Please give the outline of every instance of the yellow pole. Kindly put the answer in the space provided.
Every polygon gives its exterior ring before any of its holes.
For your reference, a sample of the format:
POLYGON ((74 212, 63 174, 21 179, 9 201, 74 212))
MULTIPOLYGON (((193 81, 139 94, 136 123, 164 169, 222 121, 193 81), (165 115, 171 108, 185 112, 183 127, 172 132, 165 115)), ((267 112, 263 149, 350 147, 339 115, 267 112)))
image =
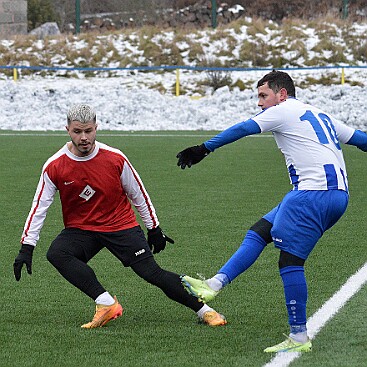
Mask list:
POLYGON ((14 81, 17 81, 18 77, 17 73, 17 69, 15 68, 13 68, 13 77, 14 81))
POLYGON ((344 85, 345 81, 345 75, 344 68, 342 68, 341 80, 341 84, 344 85))
POLYGON ((179 74, 179 69, 176 69, 176 96, 179 96, 180 94, 180 89, 179 74))

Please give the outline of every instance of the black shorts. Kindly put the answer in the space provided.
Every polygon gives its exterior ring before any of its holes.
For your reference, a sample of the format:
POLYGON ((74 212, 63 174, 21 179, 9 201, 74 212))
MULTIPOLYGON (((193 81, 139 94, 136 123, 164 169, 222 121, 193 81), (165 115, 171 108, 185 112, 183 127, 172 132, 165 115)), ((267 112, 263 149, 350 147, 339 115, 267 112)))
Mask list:
POLYGON ((83 230, 75 228, 65 228, 56 238, 52 243, 50 248, 61 251, 76 257, 80 260, 86 263, 96 255, 101 249, 106 248, 123 263, 124 266, 127 267, 148 257, 153 256, 140 225, 132 228, 115 232, 98 232, 83 230))

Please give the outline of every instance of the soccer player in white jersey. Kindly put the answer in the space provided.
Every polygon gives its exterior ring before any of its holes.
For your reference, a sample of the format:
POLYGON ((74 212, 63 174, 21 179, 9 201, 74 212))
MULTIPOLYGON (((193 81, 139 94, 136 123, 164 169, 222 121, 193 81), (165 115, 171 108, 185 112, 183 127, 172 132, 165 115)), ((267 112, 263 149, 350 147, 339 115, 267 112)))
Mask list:
POLYGON ((66 128, 71 139, 55 154, 44 165, 31 209, 25 224, 21 240, 21 249, 14 263, 14 272, 16 280, 20 280, 22 267, 26 265, 28 273, 32 274, 32 255, 47 213, 57 191, 59 191, 65 227, 52 243, 47 253, 47 258, 65 279, 95 301, 96 311, 92 321, 81 326, 87 329, 104 326, 108 322, 122 315, 123 309, 119 302, 101 285, 92 269, 87 263, 102 249, 106 248, 127 267, 131 267, 136 274, 148 282, 158 287, 171 299, 195 311, 202 322, 211 326, 217 326, 227 324, 225 318, 214 310, 185 291, 182 286, 179 275, 162 269, 152 256, 166 248, 166 242, 174 242, 161 231, 154 207, 140 177, 127 158, 121 151, 96 141, 97 121, 93 108, 84 104, 76 104, 68 111, 66 128), (137 221, 132 205, 134 205, 148 231, 146 240, 144 233, 137 221))
POLYGON ((336 120, 326 112, 296 99, 294 82, 287 73, 273 70, 258 81, 258 106, 263 110, 259 114, 227 129, 200 145, 190 147, 177 154, 178 164, 183 169, 199 162, 210 153, 223 146, 246 136, 266 132, 272 132, 278 146, 284 156, 293 190, 286 194, 281 203, 266 214, 250 228, 238 249, 213 278, 202 280, 182 275, 182 283, 189 292, 205 302, 212 300, 222 288, 231 282, 254 263, 268 243, 273 242, 280 251, 279 262, 279 270, 283 285, 290 329, 289 337, 281 343, 265 349, 264 352, 310 351, 312 346, 307 334, 306 321, 307 285, 304 272, 305 261, 324 232, 335 224, 346 210, 348 202, 348 187, 347 174, 340 143, 351 144, 367 152, 367 135, 363 132, 347 126, 336 120))

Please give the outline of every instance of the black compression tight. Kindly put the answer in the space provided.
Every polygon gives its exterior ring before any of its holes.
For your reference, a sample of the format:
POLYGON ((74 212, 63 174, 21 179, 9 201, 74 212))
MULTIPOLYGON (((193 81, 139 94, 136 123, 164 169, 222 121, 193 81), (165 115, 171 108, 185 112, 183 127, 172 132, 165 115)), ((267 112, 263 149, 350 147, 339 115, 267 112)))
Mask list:
POLYGON ((99 282, 93 269, 84 261, 74 256, 68 252, 56 247, 51 246, 47 253, 47 258, 49 261, 67 281, 79 289, 84 293, 94 300, 100 295, 106 291, 104 287, 99 282))
POLYGON ((197 312, 203 307, 203 303, 199 302, 197 298, 188 294, 182 285, 179 275, 175 273, 162 269, 155 261, 154 257, 148 257, 137 263, 131 265, 132 270, 139 276, 149 283, 158 287, 171 299, 197 312))
MULTIPOLYGON (((162 269, 156 262, 152 255, 130 266, 132 270, 139 276, 149 283, 154 285, 161 289, 169 298, 197 312, 204 305, 197 298, 188 294, 182 286, 179 275, 162 269)), ((48 259, 64 278, 87 295, 94 300, 101 294, 107 291, 99 282, 92 268, 82 260, 80 260, 67 251, 59 250, 56 246, 50 248, 47 254, 48 259)))

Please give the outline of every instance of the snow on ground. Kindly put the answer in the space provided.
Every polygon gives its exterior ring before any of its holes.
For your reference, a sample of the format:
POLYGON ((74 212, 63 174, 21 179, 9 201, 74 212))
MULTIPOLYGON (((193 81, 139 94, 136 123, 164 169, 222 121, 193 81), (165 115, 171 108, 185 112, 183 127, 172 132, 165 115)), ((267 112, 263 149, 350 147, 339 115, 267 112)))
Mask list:
MULTIPOLYGON (((59 77, 52 79, 22 79, 16 82, 12 80, 0 80, 0 130, 64 130, 67 111, 72 104, 81 102, 91 104, 96 110, 101 130, 119 130, 128 131, 135 130, 221 130, 233 124, 246 119, 259 112, 257 105, 256 85, 250 90, 241 91, 237 90, 231 92, 225 87, 218 90, 213 94, 209 93, 205 96, 197 99, 187 96, 162 95, 157 91, 142 87, 137 76, 116 78, 67 79, 59 77)), ((317 85, 310 89, 297 89, 297 96, 300 100, 313 104, 353 127, 363 129, 367 128, 367 105, 366 101, 367 87, 350 86, 346 85, 324 86, 317 85)), ((167 73, 163 76, 159 74, 152 76, 163 83, 174 83, 174 75, 167 73), (163 80, 169 76, 170 81, 163 80)), ((250 76, 256 81, 267 72, 262 71, 250 76)), ((299 75, 293 76, 297 85, 299 75)))
MULTIPOLYGON (((120 70, 113 73, 114 77, 109 77, 109 71, 98 71, 98 77, 86 78, 84 73, 74 69, 57 71, 51 76, 46 77, 21 75, 17 83, 0 72, 0 130, 60 130, 64 128, 67 111, 72 104, 82 102, 93 105, 97 112, 100 128, 106 130, 221 130, 237 122, 245 120, 258 112, 256 90, 256 83, 267 71, 248 71, 232 72, 231 77, 234 82, 239 79, 252 88, 242 92, 238 90, 230 91, 225 87, 214 93, 208 88, 204 97, 194 98, 198 85, 205 85, 206 72, 180 71, 180 88, 189 95, 174 96, 176 76, 175 70, 152 72, 140 72, 132 70, 120 70), (157 90, 160 85, 166 94, 160 94, 157 90)), ((321 108, 353 127, 363 129, 367 128, 367 87, 351 87, 348 83, 352 84, 366 85, 367 69, 352 69, 345 67, 346 84, 329 86, 316 85, 308 89, 298 89, 298 98, 321 108)), ((240 30, 229 28, 217 34, 216 30, 197 31, 186 36, 192 41, 198 42, 202 47, 207 61, 228 47, 227 32, 236 46, 233 52, 226 57, 239 59, 241 46, 246 39, 254 40, 266 37, 266 42, 280 43, 281 29, 271 22, 266 28, 266 35, 259 32, 255 35, 247 33, 247 26, 242 26, 240 30)), ((140 38, 138 33, 99 36, 91 49, 92 56, 99 52, 99 45, 113 43, 122 59, 127 55, 138 65, 149 65, 151 61, 144 59, 144 51, 138 47, 140 38)), ((89 61, 82 57, 78 58, 71 64, 67 62, 62 49, 63 43, 58 39, 47 41, 35 41, 35 47, 30 47, 23 51, 42 61, 46 56, 51 56, 51 66, 67 66, 78 65, 77 60, 88 65, 89 61)), ((321 78, 336 81, 341 73, 341 68, 328 69, 290 69, 294 63, 289 61, 285 63, 297 86, 306 81, 308 86, 310 78, 317 80, 321 78)), ((320 41, 315 29, 300 25, 300 29, 309 57, 313 59, 314 47, 320 41)), ((347 26, 349 34, 360 37, 367 32, 367 24, 355 24, 347 26)), ((87 42, 76 38, 67 41, 70 52, 90 47, 87 42)), ((183 59, 183 65, 196 64, 189 58, 187 42, 177 43, 183 59)), ((162 32, 151 38, 159 46, 161 41, 172 40, 175 35, 171 32, 162 32)), ((20 54, 14 41, 0 40, 1 47, 20 54)), ((101 67, 114 67, 121 61, 118 57, 110 62, 101 60, 101 67)), ((345 45, 342 33, 338 30, 334 43, 345 45)), ((347 58, 352 58, 354 52, 352 48, 345 47, 343 51, 347 58)), ((18 54, 19 65, 28 66, 30 61, 18 54)), ((296 62, 299 67, 303 66, 301 56, 296 62)), ((357 65, 361 63, 351 60, 351 65, 357 65)), ((327 27, 338 29, 335 24, 327 27)), ((287 55, 287 48, 285 48, 283 57, 287 55)), ((246 21, 251 25, 251 18, 246 21)), ((288 57, 295 57, 291 52, 288 57)))

